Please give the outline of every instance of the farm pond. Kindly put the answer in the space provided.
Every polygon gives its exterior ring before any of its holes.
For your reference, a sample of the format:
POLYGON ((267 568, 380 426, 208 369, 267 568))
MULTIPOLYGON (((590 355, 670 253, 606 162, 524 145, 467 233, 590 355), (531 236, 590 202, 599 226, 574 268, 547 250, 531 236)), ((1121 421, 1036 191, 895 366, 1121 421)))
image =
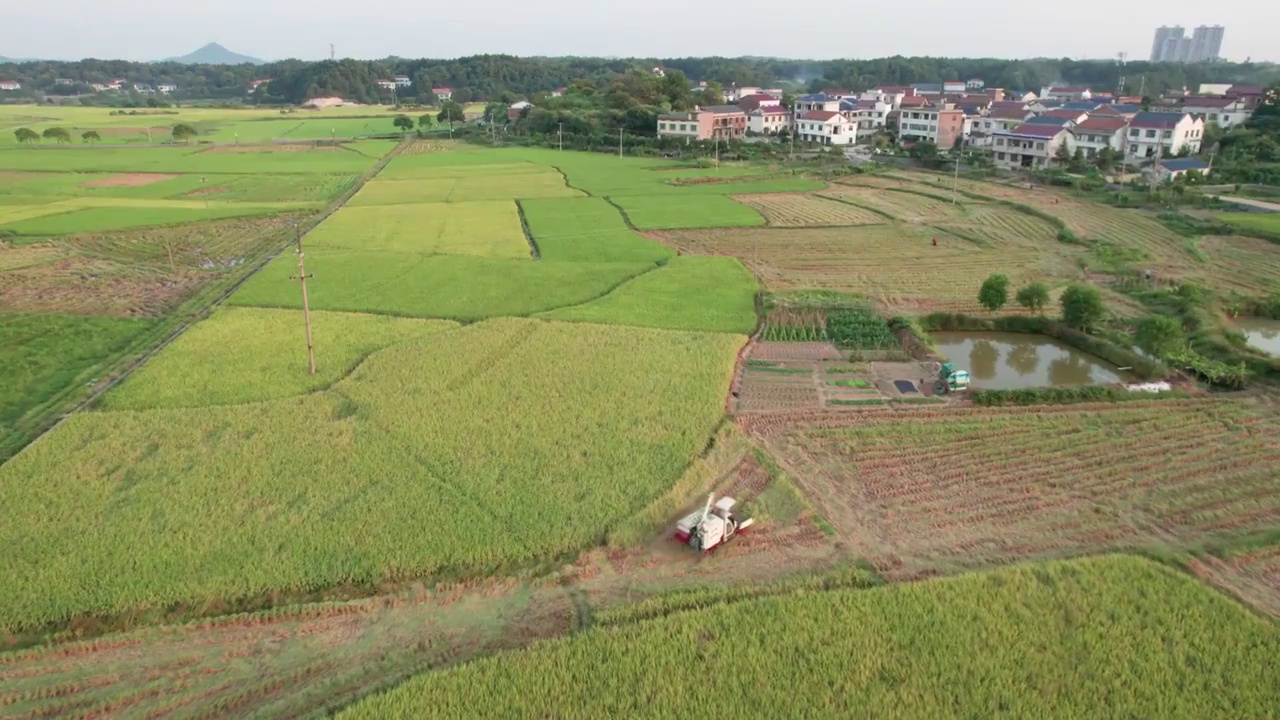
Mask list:
POLYGON ((930 334, 939 352, 959 368, 970 371, 973 387, 985 389, 1015 389, 1054 386, 1082 386, 1134 381, 1133 376, 1097 357, 1068 346, 1043 335, 999 332, 935 332, 930 334))
POLYGON ((1280 320, 1275 320, 1256 318, 1242 318, 1235 320, 1236 326, 1245 334, 1249 345, 1272 355, 1280 356, 1280 320))

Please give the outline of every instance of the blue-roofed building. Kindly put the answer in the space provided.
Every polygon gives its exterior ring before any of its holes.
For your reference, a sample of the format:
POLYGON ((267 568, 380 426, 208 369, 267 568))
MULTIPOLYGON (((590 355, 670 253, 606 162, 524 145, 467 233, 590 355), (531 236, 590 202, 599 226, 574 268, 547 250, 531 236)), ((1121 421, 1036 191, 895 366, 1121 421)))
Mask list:
POLYGON ((1183 176, 1192 171, 1196 171, 1207 176, 1212 167, 1205 161, 1192 157, 1163 160, 1157 165, 1153 165, 1147 173, 1155 173, 1157 182, 1167 182, 1183 176))
POLYGON ((804 95, 797 99, 795 110, 797 114, 802 114, 808 112, 838 112, 841 101, 839 97, 828 95, 824 93, 812 93, 814 94, 804 95))
POLYGON ((1086 112, 1092 111, 1098 108, 1100 104, 1093 101, 1072 101, 1064 103, 1061 107, 1061 109, 1068 110, 1078 110, 1086 112))
POLYGON ((1071 120, 1066 118, 1041 115, 1032 117, 1026 120, 1025 123, 1035 125, 1050 125, 1064 128, 1071 124, 1071 120))

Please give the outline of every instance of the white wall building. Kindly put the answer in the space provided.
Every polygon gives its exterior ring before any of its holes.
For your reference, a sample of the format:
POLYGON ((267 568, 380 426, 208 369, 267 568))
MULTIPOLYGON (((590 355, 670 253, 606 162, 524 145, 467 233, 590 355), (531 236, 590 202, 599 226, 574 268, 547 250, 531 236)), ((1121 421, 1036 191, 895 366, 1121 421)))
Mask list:
POLYGON ((791 124, 790 112, 778 105, 762 106, 748 113, 748 131, 758 134, 775 134, 784 129, 790 128, 791 124))
POLYGON ((1252 114, 1243 101, 1225 98, 1188 98, 1183 102, 1182 110, 1204 119, 1206 124, 1211 123, 1221 128, 1230 128, 1242 124, 1249 119, 1252 114))
POLYGON ((1077 147, 1081 148, 1085 158, 1095 158, 1105 147, 1123 155, 1128 127, 1128 120, 1122 117, 1112 117, 1098 116, 1088 118, 1071 129, 1077 147))
POLYGON ((996 166, 1007 169, 1041 169, 1049 167, 1053 162, 1060 148, 1065 144, 1068 152, 1074 152, 1073 142, 1071 132, 1065 128, 1052 125, 1025 124, 1008 133, 999 133, 994 136, 992 149, 996 166))
POLYGON ((857 133, 857 125, 838 112, 830 111, 811 111, 800 116, 796 122, 796 133, 797 139, 829 145, 847 145, 856 143, 857 133))
POLYGON ((1130 160, 1141 160, 1152 159, 1158 156, 1165 150, 1174 156, 1187 147, 1192 154, 1199 152, 1204 130, 1204 121, 1186 113, 1154 112, 1140 112, 1129 123, 1126 154, 1130 160))
POLYGON ((795 107, 796 114, 802 114, 815 111, 826 112, 837 112, 840 106, 841 98, 823 93, 818 93, 802 96, 796 100, 795 107))

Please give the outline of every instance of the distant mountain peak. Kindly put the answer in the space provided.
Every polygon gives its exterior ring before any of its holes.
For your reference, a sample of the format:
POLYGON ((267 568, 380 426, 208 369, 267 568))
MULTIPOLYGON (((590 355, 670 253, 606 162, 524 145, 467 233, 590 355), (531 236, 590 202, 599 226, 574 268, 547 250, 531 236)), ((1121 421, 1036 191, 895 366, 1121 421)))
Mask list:
POLYGON ((177 57, 168 58, 163 61, 191 64, 212 64, 217 65, 256 64, 263 64, 263 60, 233 52, 215 42, 211 42, 191 53, 177 57))

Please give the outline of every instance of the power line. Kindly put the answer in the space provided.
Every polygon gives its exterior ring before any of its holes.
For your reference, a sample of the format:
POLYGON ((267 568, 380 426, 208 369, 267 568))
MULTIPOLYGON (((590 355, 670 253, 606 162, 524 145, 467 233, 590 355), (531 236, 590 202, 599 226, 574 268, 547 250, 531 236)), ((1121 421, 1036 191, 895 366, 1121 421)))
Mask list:
POLYGON ((298 261, 298 275, 292 278, 299 281, 301 290, 308 360, 308 368, 309 374, 314 375, 316 370, 313 347, 313 339, 310 319, 308 294, 306 287, 306 279, 312 276, 307 274, 305 270, 302 237, 299 225, 295 222, 294 226, 296 241, 296 253, 298 261))

